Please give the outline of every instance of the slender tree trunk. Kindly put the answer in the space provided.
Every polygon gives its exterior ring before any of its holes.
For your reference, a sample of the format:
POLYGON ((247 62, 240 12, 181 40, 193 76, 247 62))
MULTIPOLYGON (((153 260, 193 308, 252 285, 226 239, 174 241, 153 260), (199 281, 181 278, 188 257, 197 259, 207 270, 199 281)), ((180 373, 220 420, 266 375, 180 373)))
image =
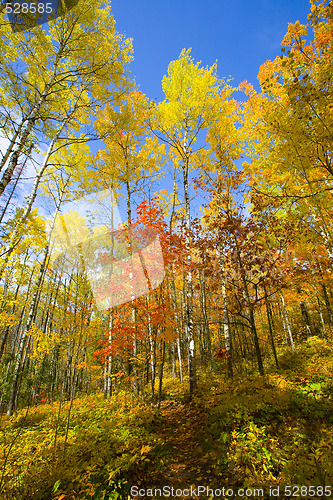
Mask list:
MULTIPOLYGON (((108 355, 105 362, 104 386, 104 399, 109 399, 112 395, 112 376, 111 378, 112 370, 112 356, 108 355)), ((113 315, 113 311, 112 307, 110 311, 109 324, 108 341, 108 345, 111 346, 112 341, 112 337, 113 315)))
MULTIPOLYGON (((54 348, 52 353, 51 370, 52 376, 52 380, 50 390, 50 401, 53 401, 57 386, 59 375, 60 368, 58 369, 57 363, 58 363, 60 351, 60 344, 57 344, 54 348)), ((63 295, 64 295, 63 313, 60 331, 60 337, 62 338, 64 333, 65 327, 65 320, 68 308, 70 288, 70 282, 67 288, 67 281, 68 280, 64 279, 63 287, 64 287, 63 295)), ((66 373, 65 371, 62 381, 60 392, 60 397, 62 398, 65 386, 66 379, 65 375, 66 373)), ((61 281, 60 278, 59 276, 59 281, 61 281)))
POLYGON ((256 327, 254 313, 252 308, 249 309, 249 314, 251 329, 253 334, 255 347, 257 358, 258 363, 258 367, 260 375, 264 375, 264 371, 261 353, 256 327))
POLYGON ((23 119, 17 129, 13 136, 7 149, 6 152, 2 158, 0 164, 0 170, 1 172, 8 159, 11 153, 12 152, 17 139, 27 119, 23 119))
POLYGON ((176 340, 176 341, 178 357, 179 370, 179 374, 180 382, 183 383, 183 376, 182 359, 181 351, 180 340, 178 336, 176 340))
POLYGON ((13 187, 2 211, 0 218, 0 223, 1 225, 4 216, 8 208, 13 195, 15 191, 19 180, 23 172, 23 170, 30 155, 32 150, 32 146, 31 145, 28 152, 23 164, 18 173, 13 187))
POLYGON ((179 374, 180 381, 182 384, 183 380, 182 359, 181 355, 180 340, 179 335, 180 337, 179 318, 177 305, 177 301, 175 284, 173 279, 171 279, 171 284, 170 282, 171 289, 171 293, 173 306, 175 317, 177 328, 176 335, 177 335, 176 339, 177 353, 178 356, 179 374))
POLYGON ((185 323, 187 346, 188 364, 190 399, 192 398, 197 385, 196 377, 195 354, 195 344, 193 318, 193 302, 192 298, 193 288, 193 281, 191 268, 191 257, 190 253, 191 247, 191 241, 190 237, 191 223, 190 209, 189 186, 188 175, 189 165, 189 157, 190 153, 188 144, 187 129, 186 128, 182 147, 182 161, 183 183, 185 203, 185 218, 186 240, 187 263, 188 267, 186 271, 186 289, 185 312, 185 323))
MULTIPOLYGON (((137 350, 137 341, 134 337, 133 342, 133 354, 131 363, 133 372, 133 389, 135 394, 138 395, 139 393, 138 372, 136 364, 137 350)), ((128 226, 131 230, 131 194, 130 185, 129 181, 126 182, 127 200, 127 218, 128 226)), ((132 293, 132 317, 133 327, 135 330, 136 322, 136 310, 133 304, 135 298, 132 293)), ((129 244, 130 248, 130 254, 132 257, 132 245, 130 240, 129 244)), ((133 277, 133 272, 130 272, 130 281, 133 277)))
POLYGON ((19 387, 27 350, 30 342, 30 335, 29 333, 36 316, 37 310, 37 303, 39 294, 39 290, 42 284, 44 274, 44 270, 49 249, 47 245, 44 255, 43 263, 41 265, 39 274, 36 285, 36 289, 33 296, 29 311, 27 323, 25 331, 25 335, 22 335, 18 349, 16 362, 13 375, 12 386, 7 409, 7 415, 11 415, 15 408, 15 402, 17 399, 18 387, 19 387))
POLYGON ((53 219, 51 226, 50 234, 44 251, 44 255, 36 285, 36 289, 33 296, 29 311, 25 334, 21 340, 19 347, 13 377, 12 386, 7 411, 7 415, 11 415, 15 407, 15 402, 17 398, 18 386, 19 388, 23 367, 23 363, 25 359, 26 350, 30 342, 30 330, 36 317, 39 300, 47 263, 49 256, 49 245, 57 214, 61 205, 62 197, 60 197, 53 219))
POLYGON ((16 147, 14 146, 12 150, 8 166, 4 173, 2 178, 0 181, 0 196, 1 196, 12 177, 14 171, 17 165, 19 157, 27 143, 32 130, 39 115, 40 110, 45 103, 47 97, 51 89, 55 79, 56 65, 54 71, 52 75, 48 84, 46 85, 44 90, 31 112, 27 119, 23 128, 21 136, 19 142, 16 147))
POLYGON ((284 333, 285 341, 285 345, 287 346, 289 345, 288 338, 288 332, 286 323, 284 313, 282 309, 282 306, 279 302, 279 311, 282 322, 283 329, 284 333))
POLYGON ((165 359, 165 341, 162 341, 161 357, 161 361, 159 365, 159 381, 158 400, 158 408, 160 408, 162 395, 163 374, 164 363, 165 359))
POLYGON ((318 270, 320 277, 321 287, 323 291, 324 298, 327 311, 328 315, 329 324, 333 326, 333 315, 327 291, 324 281, 323 271, 322 268, 318 259, 316 259, 316 266, 318 270))
POLYGON ((2 300, 0 307, 0 315, 3 313, 6 307, 8 290, 9 283, 12 277, 13 272, 14 268, 14 266, 13 264, 9 270, 8 269, 7 275, 4 280, 4 284, 2 300))
POLYGON ((211 341, 211 336, 208 319, 207 312, 206 289, 204 279, 204 273, 200 273, 201 289, 201 306, 203 318, 205 337, 207 341, 208 359, 209 367, 212 371, 213 365, 213 355, 211 341))
POLYGON ((333 325, 333 316, 331 307, 327 291, 325 284, 322 282, 321 286, 322 286, 323 293, 326 307, 328 315, 328 317, 330 325, 333 325))
POLYGON ((12 352, 13 354, 18 352, 18 345, 20 341, 21 337, 21 329, 24 319, 25 313, 30 295, 31 290, 32 286, 33 278, 35 272, 36 266, 33 266, 33 268, 30 274, 29 278, 28 287, 26 293, 26 297, 22 310, 21 310, 19 322, 17 328, 16 334, 13 339, 12 346, 12 352))
POLYGON ((153 337, 151 320, 149 308, 149 294, 146 299, 147 310, 148 328, 149 351, 150 374, 151 376, 151 405, 154 406, 155 400, 155 381, 156 375, 155 371, 156 363, 155 355, 156 343, 153 337))
MULTIPOLYGON (((83 333, 84 321, 84 314, 86 310, 91 308, 91 302, 88 301, 88 294, 86 294, 82 308, 81 315, 81 321, 79 335, 76 347, 75 358, 74 356, 72 373, 70 379, 70 404, 67 417, 67 421, 65 437, 64 444, 64 454, 66 449, 69 427, 71 412, 77 388, 77 373, 78 371, 77 366, 81 356, 82 337, 83 333)), ((91 309, 89 315, 91 315, 91 309)))
POLYGON ((35 178, 34 182, 29 198, 28 202, 20 219, 17 223, 15 228, 11 236, 9 246, 5 253, 7 253, 3 261, 0 271, 0 277, 1 277, 7 264, 10 257, 13 251, 20 240, 19 232, 20 233, 28 217, 31 212, 32 207, 36 198, 39 184, 46 169, 49 163, 49 159, 53 151, 54 146, 59 137, 59 136, 65 125, 65 122, 57 132, 50 144, 47 152, 44 158, 43 163, 38 173, 35 178))
MULTIPOLYGON (((171 300, 173 304, 173 308, 175 316, 176 328, 177 329, 176 334, 176 342, 178 358, 179 366, 179 374, 180 382, 183 383, 182 364, 182 360, 181 355, 179 338, 180 332, 180 325, 178 313, 177 304, 176 290, 174 280, 172 276, 170 287, 171 285, 171 300)), ((174 169, 174 186, 172 208, 170 218, 170 223, 169 227, 170 235, 172 234, 172 228, 175 211, 177 186, 176 183, 176 173, 174 169)), ((173 376, 176 376, 175 346, 173 341, 173 376)))
POLYGON ((171 351, 172 369, 172 377, 175 378, 177 377, 176 366, 175 346, 175 341, 173 340, 171 344, 171 351))
MULTIPOLYGON (((300 307, 303 320, 306 331, 307 338, 313 335, 309 319, 309 317, 305 301, 301 300, 300 303, 300 307)), ((297 288, 297 291, 300 296, 301 294, 301 292, 300 288, 297 288)))
POLYGON ((222 300, 223 322, 223 329, 225 345, 226 352, 227 370, 228 377, 233 378, 233 371, 231 351, 231 340, 229 324, 228 313, 228 300, 227 296, 225 263, 222 246, 219 244, 218 252, 218 256, 219 264, 221 275, 221 290, 222 300))
POLYGON ((277 368, 279 368, 279 365, 276 350, 274 339, 273 329, 272 320, 272 313, 270 307, 270 305, 268 299, 266 287, 264 285, 265 301, 266 307, 266 311, 269 329, 270 336, 275 363, 277 368))
POLYGON ((253 337, 258 366, 259 373, 263 376, 264 375, 264 371, 262 358, 256 326, 254 313, 247 282, 246 279, 246 270, 243 265, 237 248, 237 257, 240 268, 240 272, 243 285, 244 296, 246 304, 248 309, 248 313, 249 317, 248 318, 253 337))
POLYGON ((321 306, 320 301, 319 295, 318 294, 316 289, 316 295, 318 306, 319 313, 322 326, 322 334, 323 338, 327 341, 327 334, 324 320, 321 306))
POLYGON ((294 343, 290 325, 287 311, 285 305, 285 303, 284 298, 282 293, 280 293, 281 300, 282 306, 282 310, 285 320, 285 322, 289 336, 290 343, 293 353, 295 350, 294 343))

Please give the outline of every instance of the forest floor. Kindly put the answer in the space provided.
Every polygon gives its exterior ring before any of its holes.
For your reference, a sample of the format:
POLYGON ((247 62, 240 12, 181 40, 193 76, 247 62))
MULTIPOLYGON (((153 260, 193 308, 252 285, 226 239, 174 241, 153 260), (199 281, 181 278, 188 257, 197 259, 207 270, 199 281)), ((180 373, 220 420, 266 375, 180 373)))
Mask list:
POLYGON ((213 373, 206 371, 198 371, 198 390, 192 401, 188 401, 187 380, 182 384, 177 379, 165 378, 162 399, 160 410, 138 402, 128 391, 122 391, 105 401, 100 393, 82 396, 74 400, 72 409, 69 402, 46 404, 20 410, 10 417, 2 414, 0 424, 0 500, 139 500, 239 498, 251 500, 272 498, 287 499, 295 497, 318 500, 333 497, 333 349, 322 340, 313 337, 294 353, 289 350, 279 352, 279 369, 266 361, 266 375, 260 378, 254 369, 236 373, 232 381, 223 376, 223 365, 213 373), (269 496, 270 488, 280 489, 277 494, 269 496), (293 488, 288 496, 283 488, 289 485, 293 488))
MULTIPOLYGON (((180 491, 193 489, 194 495, 190 495, 186 498, 196 498, 195 493, 199 484, 217 488, 221 480, 222 472, 217 473, 215 467, 217 453, 207 441, 207 433, 211 425, 207 411, 198 403, 186 403, 175 400, 162 402, 160 413, 154 426, 154 431, 158 437, 158 444, 155 450, 155 459, 150 462, 146 470, 137 479, 141 489, 161 489, 163 494, 163 487, 173 488, 180 491)), ((157 494, 156 499, 163 498, 157 494)))

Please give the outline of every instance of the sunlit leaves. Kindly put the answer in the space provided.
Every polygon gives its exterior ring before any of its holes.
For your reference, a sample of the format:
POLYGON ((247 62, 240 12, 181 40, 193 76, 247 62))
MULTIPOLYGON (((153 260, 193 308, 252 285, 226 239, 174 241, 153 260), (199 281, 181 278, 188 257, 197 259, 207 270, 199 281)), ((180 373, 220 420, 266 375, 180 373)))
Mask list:
POLYGON ((217 99, 220 83, 216 74, 216 64, 209 68, 204 68, 200 67, 200 63, 195 63, 190 55, 190 50, 183 50, 180 55, 179 59, 170 63, 168 70, 168 75, 163 77, 162 87, 167 99, 161 103, 153 110, 152 117, 152 127, 164 129, 170 134, 181 132, 185 124, 188 129, 192 130, 188 138, 189 141, 193 140, 201 127, 206 127, 211 121, 217 108, 216 97, 217 99))

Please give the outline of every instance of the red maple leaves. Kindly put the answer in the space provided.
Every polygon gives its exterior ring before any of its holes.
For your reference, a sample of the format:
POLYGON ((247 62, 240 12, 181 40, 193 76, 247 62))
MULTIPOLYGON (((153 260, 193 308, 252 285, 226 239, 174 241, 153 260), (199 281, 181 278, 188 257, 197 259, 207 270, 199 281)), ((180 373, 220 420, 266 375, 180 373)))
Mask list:
POLYGON ((218 359, 227 359, 229 357, 229 353, 228 353, 227 349, 220 348, 219 350, 214 352, 214 357, 218 359))

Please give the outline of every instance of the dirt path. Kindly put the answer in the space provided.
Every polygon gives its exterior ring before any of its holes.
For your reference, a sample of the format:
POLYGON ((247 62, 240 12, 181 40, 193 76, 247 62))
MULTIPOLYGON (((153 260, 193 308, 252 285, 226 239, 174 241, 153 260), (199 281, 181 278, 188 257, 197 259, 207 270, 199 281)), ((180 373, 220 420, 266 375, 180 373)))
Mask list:
MULTIPOLYGON (((154 429, 158 437, 158 448, 154 458, 148 464, 144 477, 137 478, 141 488, 146 489, 164 488, 163 486, 173 487, 174 491, 188 489, 192 486, 194 491, 199 484, 211 488, 216 488, 225 479, 215 470, 218 454, 214 454, 214 445, 209 439, 209 434, 207 430, 209 425, 207 415, 203 409, 193 404, 185 404, 175 401, 162 402, 160 415, 154 429)), ((182 496, 170 494, 169 498, 190 499, 200 498, 195 495, 182 496)), ((168 496, 139 496, 133 498, 154 498, 158 500, 168 496)))

